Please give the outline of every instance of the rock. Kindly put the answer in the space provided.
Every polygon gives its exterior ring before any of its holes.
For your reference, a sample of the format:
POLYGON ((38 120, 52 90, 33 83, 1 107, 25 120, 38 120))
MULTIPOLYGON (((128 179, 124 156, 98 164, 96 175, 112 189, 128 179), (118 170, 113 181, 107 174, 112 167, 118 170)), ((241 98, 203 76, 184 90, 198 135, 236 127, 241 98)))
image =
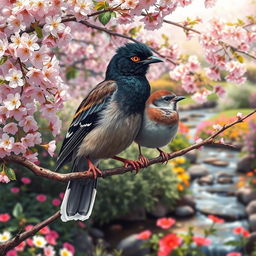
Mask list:
POLYGON ((201 118, 205 117, 205 115, 196 113, 193 113, 189 116, 192 118, 201 118))
POLYGON ((180 197, 179 201, 178 199, 177 206, 182 206, 187 205, 193 208, 194 209, 196 209, 196 205, 195 200, 193 196, 189 194, 184 195, 181 199, 180 197))
POLYGON ((206 175, 208 176, 204 176, 198 179, 197 182, 201 185, 212 185, 214 181, 213 176, 211 175, 206 175))
POLYGON ((232 184, 233 182, 233 181, 232 177, 228 177, 222 176, 217 178, 217 182, 221 184, 232 184))
POLYGON ((214 157, 210 157, 205 159, 204 158, 203 162, 209 164, 216 166, 224 167, 229 165, 229 162, 222 160, 219 159, 214 157))
POLYGON ((150 253, 150 249, 148 248, 141 248, 141 247, 144 242, 143 240, 138 240, 136 236, 136 234, 133 234, 120 241, 121 242, 117 245, 117 249, 120 250, 122 250, 122 255, 125 256, 145 256, 145 255, 150 253))
POLYGON ((256 214, 253 214, 249 216, 249 223, 250 229, 252 232, 256 231, 256 214))
POLYGON ((246 205, 250 202, 254 200, 256 200, 256 190, 255 192, 252 188, 246 187, 242 187, 241 189, 240 187, 236 193, 236 195, 239 201, 246 205))
POLYGON ((183 206, 178 206, 175 210, 175 212, 174 212, 176 216, 181 217, 189 217, 194 215, 195 214, 195 210, 190 206, 189 205, 185 205, 183 206))
POLYGON ((238 161, 237 166, 237 171, 241 173, 246 173, 252 171, 253 171, 254 167, 253 169, 253 159, 248 156, 245 156, 243 157, 238 161))
POLYGON ((130 221, 136 221, 145 220, 146 218, 146 213, 145 209, 140 207, 141 208, 136 208, 131 212, 127 214, 122 216, 123 217, 120 217, 121 220, 130 221))
POLYGON ((185 154, 185 157, 189 160, 191 164, 195 164, 197 160, 198 154, 194 149, 193 151, 191 151, 185 154))
POLYGON ((78 231, 75 235, 74 241, 74 245, 77 250, 79 251, 83 251, 87 253, 86 255, 91 256, 93 256, 93 247, 94 249, 93 242, 91 236, 89 236, 86 232, 82 231, 78 231))
POLYGON ((256 200, 251 201, 249 204, 248 204, 246 208, 246 212, 248 215, 255 214, 256 214, 256 200))
POLYGON ((99 239, 100 238, 104 238, 104 232, 97 228, 93 228, 95 227, 89 229, 89 234, 93 237, 99 239))
POLYGON ((150 214, 157 218, 163 217, 166 216, 169 211, 167 207, 159 201, 160 202, 157 202, 153 210, 149 212, 151 213, 150 214))
POLYGON ((191 179, 200 178, 200 177, 208 175, 208 172, 205 166, 197 164, 198 165, 192 165, 192 166, 188 168, 188 172, 190 175, 191 179))

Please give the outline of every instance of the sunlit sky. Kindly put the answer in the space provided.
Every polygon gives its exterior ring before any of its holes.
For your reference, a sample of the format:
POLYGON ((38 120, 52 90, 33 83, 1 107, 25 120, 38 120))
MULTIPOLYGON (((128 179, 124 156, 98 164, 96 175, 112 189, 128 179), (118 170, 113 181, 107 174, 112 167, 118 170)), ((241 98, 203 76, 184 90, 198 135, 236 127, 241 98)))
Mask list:
MULTIPOLYGON (((192 4, 184 8, 179 8, 173 13, 165 18, 177 22, 185 20, 187 16, 188 17, 194 18, 198 16, 206 20, 214 18, 218 18, 230 21, 236 21, 238 18, 243 19, 249 15, 255 15, 256 7, 256 0, 217 0, 216 5, 212 8, 205 9, 204 4, 204 0, 194 0, 192 4)), ((186 51, 192 53, 197 53, 199 50, 198 44, 196 40, 187 41, 182 29, 179 28, 175 28, 171 25, 165 24, 160 31, 165 33, 171 38, 171 42, 177 42, 182 49, 182 51, 186 51)), ((204 28, 201 27, 197 27, 199 30, 204 28)))

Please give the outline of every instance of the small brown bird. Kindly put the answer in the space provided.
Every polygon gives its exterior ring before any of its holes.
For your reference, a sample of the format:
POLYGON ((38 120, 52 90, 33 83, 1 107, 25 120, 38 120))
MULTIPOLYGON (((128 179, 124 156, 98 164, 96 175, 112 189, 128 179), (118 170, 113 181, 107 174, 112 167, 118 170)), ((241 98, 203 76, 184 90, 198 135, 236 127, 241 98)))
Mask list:
POLYGON ((155 148, 159 151, 161 156, 168 162, 168 154, 161 150, 160 148, 168 144, 175 136, 178 130, 179 116, 177 108, 177 102, 186 98, 183 96, 177 96, 170 91, 166 90, 158 90, 152 93, 146 102, 146 106, 144 112, 142 125, 138 134, 135 140, 138 144, 139 148, 139 160, 144 168, 148 165, 148 160, 141 152, 141 146, 149 148, 155 148))

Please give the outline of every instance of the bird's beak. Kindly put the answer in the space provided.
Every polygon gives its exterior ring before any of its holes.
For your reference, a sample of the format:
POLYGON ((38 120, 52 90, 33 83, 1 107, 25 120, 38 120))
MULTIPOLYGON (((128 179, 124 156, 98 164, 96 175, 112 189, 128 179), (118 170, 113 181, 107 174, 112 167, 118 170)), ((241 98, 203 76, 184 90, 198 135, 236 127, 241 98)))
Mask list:
POLYGON ((186 98, 183 96, 177 96, 174 98, 174 102, 175 100, 177 102, 182 100, 186 98))
POLYGON ((143 64, 149 64, 161 62, 165 61, 161 58, 155 56, 151 56, 145 60, 141 61, 143 64))

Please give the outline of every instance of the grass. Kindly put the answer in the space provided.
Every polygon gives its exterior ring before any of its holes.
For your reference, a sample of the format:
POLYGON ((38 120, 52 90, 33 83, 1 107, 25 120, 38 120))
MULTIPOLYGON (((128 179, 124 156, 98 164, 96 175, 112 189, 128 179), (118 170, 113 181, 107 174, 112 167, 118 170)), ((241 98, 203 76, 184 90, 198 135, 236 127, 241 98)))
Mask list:
POLYGON ((219 117, 224 115, 224 116, 228 117, 232 117, 236 116, 238 112, 243 113, 241 114, 246 115, 250 113, 253 109, 247 108, 242 108, 244 109, 240 108, 242 109, 232 109, 223 111, 213 116, 210 120, 214 120, 219 118, 219 117))

